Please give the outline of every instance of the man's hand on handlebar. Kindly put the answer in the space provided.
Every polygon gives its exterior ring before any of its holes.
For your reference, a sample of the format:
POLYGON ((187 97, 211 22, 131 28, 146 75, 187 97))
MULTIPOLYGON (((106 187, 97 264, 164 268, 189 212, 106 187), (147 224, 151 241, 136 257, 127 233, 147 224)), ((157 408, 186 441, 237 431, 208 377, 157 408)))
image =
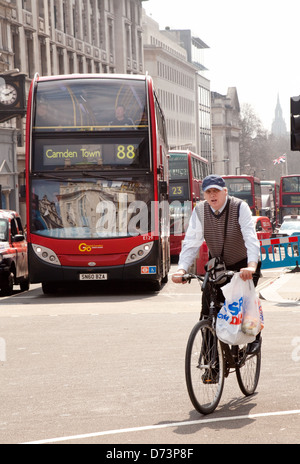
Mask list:
MULTIPOLYGON (((240 269, 239 274, 241 279, 245 281, 250 280, 253 278, 253 274, 255 273, 257 265, 257 263, 253 262, 249 262, 247 267, 245 268, 240 269)), ((177 284, 178 283, 184 284, 188 281, 182 277, 186 275, 186 271, 183 269, 178 269, 172 276, 172 281, 177 284)), ((233 275, 234 271, 226 271, 226 275, 231 276, 229 275, 233 275)), ((223 277, 221 276, 216 280, 216 281, 221 279, 223 277)))
POLYGON ((183 275, 187 274, 186 273, 186 271, 182 269, 179 269, 177 272, 172 275, 172 281, 175 283, 180 283, 184 284, 188 283, 186 281, 182 279, 183 275))
POLYGON ((241 279, 245 281, 250 280, 253 278, 253 274, 254 274, 256 270, 257 264, 255 263, 250 262, 247 267, 248 268, 244 268, 240 269, 240 275, 241 279))

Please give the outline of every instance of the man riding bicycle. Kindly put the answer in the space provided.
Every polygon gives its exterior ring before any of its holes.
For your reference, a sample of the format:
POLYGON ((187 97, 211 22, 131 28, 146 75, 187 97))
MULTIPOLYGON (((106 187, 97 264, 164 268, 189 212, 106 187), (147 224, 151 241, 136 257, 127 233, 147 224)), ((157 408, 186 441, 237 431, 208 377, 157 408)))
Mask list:
MULTIPOLYGON (((260 246, 255 229, 250 208, 246 202, 234 197, 229 197, 224 179, 217 175, 209 175, 203 181, 202 187, 205 201, 201 202, 194 208, 183 243, 178 265, 178 270, 172 277, 173 283, 184 283, 182 277, 193 263, 204 240, 207 244, 211 258, 221 257, 226 265, 227 270, 240 271, 240 276, 244 281, 252 279, 256 287, 260 274, 260 264, 259 260, 260 246)), ((208 297, 204 289, 202 297, 202 303, 201 318, 209 314, 208 297)), ((248 348, 249 352, 254 353, 260 348, 261 339, 259 334, 256 339, 248 348)), ((224 297, 220 287, 219 294, 220 301, 224 301, 224 297)))

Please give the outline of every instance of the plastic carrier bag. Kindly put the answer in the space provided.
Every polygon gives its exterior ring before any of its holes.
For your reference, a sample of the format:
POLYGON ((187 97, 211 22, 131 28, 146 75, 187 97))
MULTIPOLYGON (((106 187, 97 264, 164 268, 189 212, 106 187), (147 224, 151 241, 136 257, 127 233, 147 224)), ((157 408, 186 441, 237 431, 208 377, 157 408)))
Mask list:
POLYGON ((242 326, 242 330, 245 334, 252 335, 256 336, 264 327, 264 320, 261 302, 259 298, 256 294, 254 285, 252 280, 247 280, 249 281, 244 282, 247 286, 245 291, 244 302, 244 310, 242 326))
POLYGON ((263 327, 263 315, 260 302, 255 292, 253 280, 243 281, 237 272, 229 283, 221 288, 225 298, 225 302, 218 314, 216 328, 218 338, 225 343, 232 345, 238 345, 247 344, 253 342, 260 331, 263 327))

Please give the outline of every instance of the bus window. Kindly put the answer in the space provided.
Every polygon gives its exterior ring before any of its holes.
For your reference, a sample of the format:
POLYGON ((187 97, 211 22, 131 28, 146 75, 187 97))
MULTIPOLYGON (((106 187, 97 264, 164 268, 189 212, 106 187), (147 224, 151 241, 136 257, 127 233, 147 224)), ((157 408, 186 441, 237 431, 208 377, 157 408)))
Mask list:
POLYGON ((38 90, 36 102, 36 109, 33 130, 48 130, 55 128, 74 131, 81 130, 125 130, 146 129, 148 125, 145 81, 134 81, 126 82, 119 79, 92 79, 52 80, 38 83, 38 90))

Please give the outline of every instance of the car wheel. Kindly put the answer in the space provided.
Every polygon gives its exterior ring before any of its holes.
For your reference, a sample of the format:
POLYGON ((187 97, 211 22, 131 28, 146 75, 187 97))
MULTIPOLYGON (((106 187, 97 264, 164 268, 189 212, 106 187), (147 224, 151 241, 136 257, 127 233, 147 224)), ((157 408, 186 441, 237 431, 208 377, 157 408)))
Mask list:
POLYGON ((14 277, 13 273, 10 273, 5 280, 1 288, 0 295, 3 296, 11 296, 13 292, 14 278, 14 277))

